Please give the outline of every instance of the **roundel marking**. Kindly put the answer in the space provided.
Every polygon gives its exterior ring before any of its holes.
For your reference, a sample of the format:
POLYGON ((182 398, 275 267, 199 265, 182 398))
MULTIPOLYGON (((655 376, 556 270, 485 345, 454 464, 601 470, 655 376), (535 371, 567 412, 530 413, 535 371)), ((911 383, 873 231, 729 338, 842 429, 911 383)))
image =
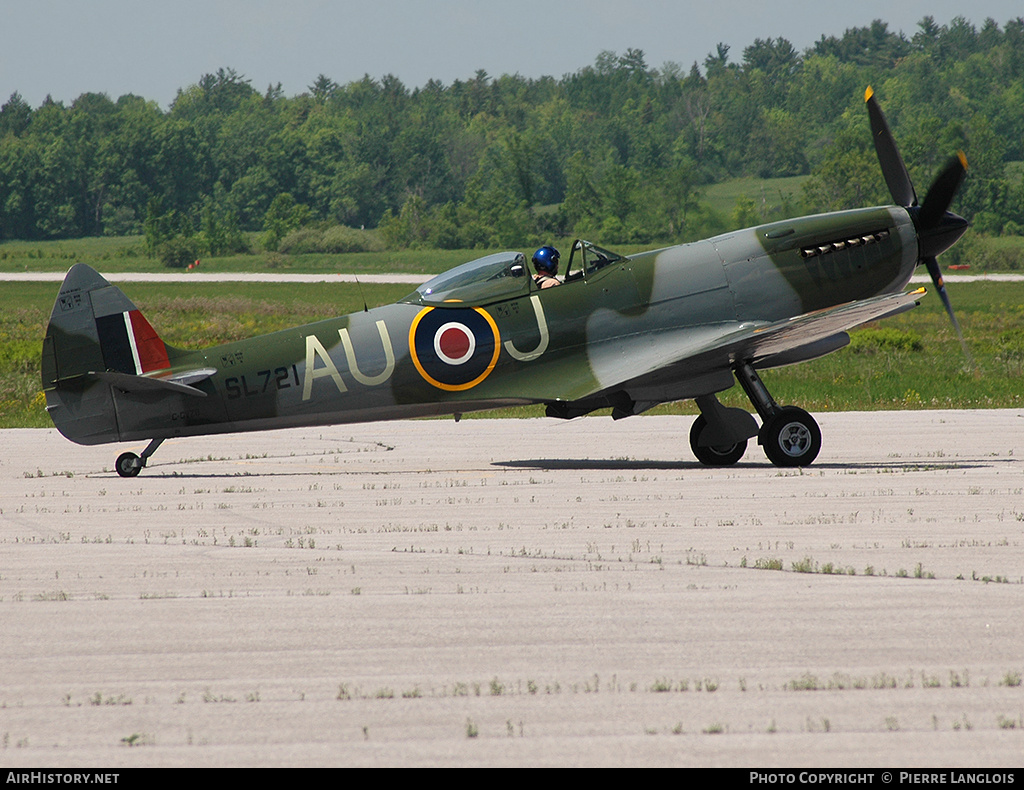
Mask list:
POLYGON ((475 337, 469 328, 457 322, 450 322, 441 326, 435 334, 434 341, 435 352, 442 361, 451 365, 462 365, 471 359, 476 347, 476 341, 475 337))
POLYGON ((425 307, 414 319, 410 329, 409 342, 412 361, 420 375, 431 385, 446 391, 463 391, 473 388, 485 380, 497 363, 501 347, 499 330, 492 317, 483 308, 443 308, 425 307))

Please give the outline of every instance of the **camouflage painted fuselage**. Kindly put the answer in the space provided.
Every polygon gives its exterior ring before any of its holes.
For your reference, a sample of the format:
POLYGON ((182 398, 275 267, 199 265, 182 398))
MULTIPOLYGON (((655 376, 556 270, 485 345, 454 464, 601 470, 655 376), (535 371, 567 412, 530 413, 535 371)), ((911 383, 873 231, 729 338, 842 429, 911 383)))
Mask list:
POLYGON ((527 403, 579 405, 580 413, 606 404, 634 414, 654 404, 719 392, 733 385, 732 369, 740 361, 764 368, 803 360, 840 348, 848 339, 842 326, 797 335, 779 334, 780 322, 903 289, 918 260, 917 238, 909 214, 901 208, 883 207, 793 219, 638 255, 593 268, 555 288, 539 290, 515 253, 492 256, 440 276, 396 304, 196 352, 165 347, 124 294, 83 265, 71 269, 55 305, 43 350, 43 384, 51 417, 64 436, 83 444, 447 414, 527 403))

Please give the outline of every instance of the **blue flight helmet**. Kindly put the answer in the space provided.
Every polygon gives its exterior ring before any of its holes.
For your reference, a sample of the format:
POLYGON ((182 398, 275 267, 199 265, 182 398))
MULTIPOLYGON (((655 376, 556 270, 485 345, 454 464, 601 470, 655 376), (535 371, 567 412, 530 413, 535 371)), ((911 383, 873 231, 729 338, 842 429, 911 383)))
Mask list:
POLYGON ((542 271, 551 275, 556 275, 559 267, 560 254, 553 246, 541 246, 534 254, 532 258, 533 263, 538 272, 542 271))

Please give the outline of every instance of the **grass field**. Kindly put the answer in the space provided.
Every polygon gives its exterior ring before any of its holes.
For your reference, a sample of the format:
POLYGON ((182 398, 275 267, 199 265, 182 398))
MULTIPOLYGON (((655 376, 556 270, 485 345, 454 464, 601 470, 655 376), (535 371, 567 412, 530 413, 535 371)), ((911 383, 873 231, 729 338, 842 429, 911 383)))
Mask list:
POLYGON ((708 186, 705 191, 704 202, 711 208, 725 218, 731 217, 737 201, 741 196, 753 200, 758 207, 764 206, 768 213, 782 205, 785 199, 789 200, 798 212, 803 193, 803 185, 809 176, 795 176, 786 178, 762 179, 752 177, 731 179, 708 186))
MULTIPOLYGON (((315 254, 291 256, 261 251, 246 255, 235 255, 201 259, 200 271, 222 272, 331 273, 439 273, 458 264, 483 256, 495 250, 398 250, 398 251, 343 254, 315 254)), ((12 241, 0 243, 0 272, 39 272, 64 271, 77 262, 86 263, 104 273, 135 272, 172 272, 157 260, 146 255, 142 237, 105 237, 60 241, 30 242, 12 241)))
MULTIPOLYGON (((199 271, 206 273, 240 273, 245 272, 311 274, 335 273, 346 274, 371 274, 392 273, 435 274, 500 250, 496 249, 434 250, 424 249, 339 254, 284 255, 266 252, 201 259, 199 271)), ((91 238, 68 241, 31 242, 0 242, 0 273, 29 272, 63 272, 76 262, 86 263, 106 274, 127 272, 164 273, 176 271, 145 255, 141 237, 91 238)), ((959 264, 968 266, 973 273, 1024 270, 1024 236, 988 237, 969 234, 943 257, 943 265, 959 264)), ((716 186, 717 198, 725 208, 722 215, 728 218, 739 195, 745 195, 759 205, 763 196, 772 219, 778 212, 779 192, 748 192, 742 188, 743 182, 754 188, 759 182, 747 179, 716 186)), ((662 246, 658 244, 609 246, 617 252, 628 255, 662 246)), ((567 256, 572 239, 554 239, 553 243, 567 256)), ((532 249, 519 250, 529 255, 532 249)), ((799 179, 775 179, 795 182, 799 179)), ((590 239, 601 245, 602 239, 590 239)))
MULTIPOLYGON (((856 332, 850 347, 820 360, 764 373, 763 377, 779 403, 799 405, 811 411, 952 408, 1003 408, 1024 406, 1024 283, 978 283, 953 284, 951 295, 977 366, 976 373, 966 365, 960 346, 936 295, 928 294, 918 309, 856 332)), ((125 285, 126 291, 168 343, 193 348, 231 341, 362 309, 364 296, 371 307, 392 302, 411 291, 408 285, 296 284, 138 284, 125 285)), ((40 386, 39 361, 41 342, 57 288, 53 283, 0 283, 0 427, 49 427, 40 386)), ((723 395, 722 402, 750 410, 750 404, 737 386, 723 395)), ((696 413, 692 401, 659 407, 654 413, 696 413)), ((504 416, 540 416, 541 406, 500 412, 504 416)))

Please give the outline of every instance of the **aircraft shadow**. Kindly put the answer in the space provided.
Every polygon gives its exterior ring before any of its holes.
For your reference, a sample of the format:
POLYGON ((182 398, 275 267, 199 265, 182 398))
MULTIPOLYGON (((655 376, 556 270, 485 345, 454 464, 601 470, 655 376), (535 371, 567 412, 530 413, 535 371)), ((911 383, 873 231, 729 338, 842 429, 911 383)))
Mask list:
MULTIPOLYGON (((622 459, 526 459, 522 460, 492 462, 492 466, 511 468, 559 471, 639 471, 713 469, 694 461, 670 461, 622 459)), ((1015 459, 993 459, 984 463, 973 461, 941 462, 918 461, 839 463, 816 463, 804 469, 809 473, 820 469, 878 471, 884 470, 908 472, 983 468, 1001 460, 1011 462, 1015 459)), ((725 470, 732 469, 764 469, 768 463, 740 463, 730 466, 717 468, 725 470)))
MULTIPOLYGON (((243 471, 236 470, 217 472, 204 471, 199 465, 204 462, 191 461, 184 463, 169 461, 150 465, 143 473, 143 477, 194 479, 233 479, 257 477, 300 477, 312 475, 353 475, 361 472, 333 463, 293 470, 260 469, 259 461, 309 461, 315 454, 268 457, 253 460, 253 465, 243 471)), ((618 459, 588 459, 549 458, 494 461, 481 467, 534 470, 595 472, 600 471, 660 471, 715 470, 694 460, 618 459)), ((924 459, 913 460, 837 463, 817 462, 803 470, 809 474, 817 470, 880 472, 921 472, 980 469, 999 464, 1016 464, 1016 458, 988 458, 949 461, 924 459)), ((731 466, 716 468, 720 470, 761 470, 773 468, 765 458, 759 461, 740 462, 731 466)), ((86 477, 117 477, 113 469, 86 473, 86 477)), ((423 474, 425 469, 395 469, 394 474, 423 474)))

